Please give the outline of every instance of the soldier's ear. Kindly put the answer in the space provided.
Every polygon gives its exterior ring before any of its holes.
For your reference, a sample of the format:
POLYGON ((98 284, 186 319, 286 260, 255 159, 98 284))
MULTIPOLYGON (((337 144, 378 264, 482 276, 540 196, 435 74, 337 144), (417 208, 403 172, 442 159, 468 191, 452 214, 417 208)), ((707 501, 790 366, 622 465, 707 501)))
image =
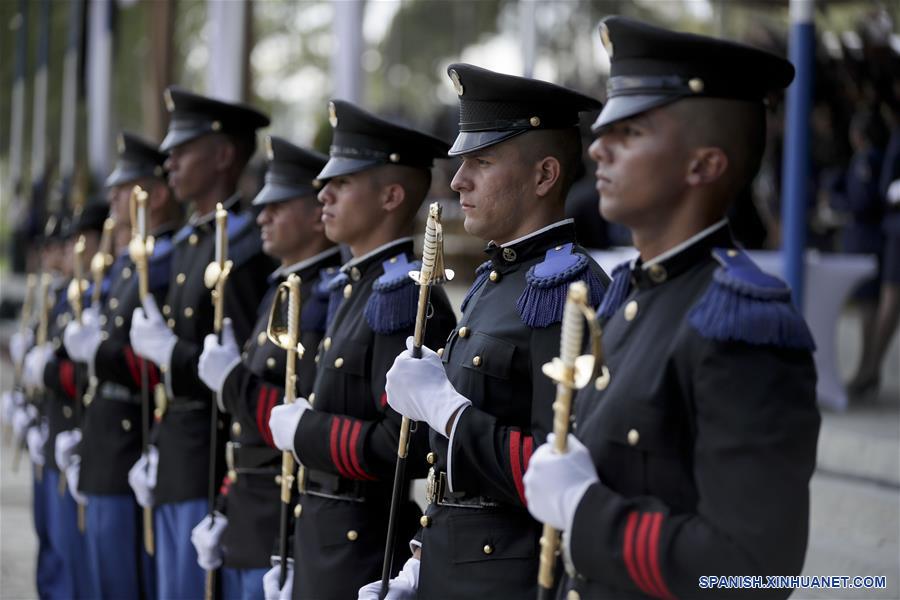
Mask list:
POLYGON ((217 171, 227 171, 234 167, 237 160, 237 149, 234 143, 222 136, 216 146, 214 157, 214 164, 217 171))
POLYGON ((689 161, 685 181, 690 186, 708 185, 722 179, 729 165, 728 157, 722 148, 712 146, 695 148, 692 152, 693 156, 689 161))
POLYGON ((391 212, 397 210, 403 203, 406 197, 406 190, 401 184, 395 182, 387 185, 382 188, 381 201, 382 208, 387 212, 391 212))
POLYGON ((535 163, 534 173, 535 181, 535 191, 538 197, 542 198, 549 194, 559 180, 561 172, 561 166, 559 160, 553 156, 546 156, 535 163))

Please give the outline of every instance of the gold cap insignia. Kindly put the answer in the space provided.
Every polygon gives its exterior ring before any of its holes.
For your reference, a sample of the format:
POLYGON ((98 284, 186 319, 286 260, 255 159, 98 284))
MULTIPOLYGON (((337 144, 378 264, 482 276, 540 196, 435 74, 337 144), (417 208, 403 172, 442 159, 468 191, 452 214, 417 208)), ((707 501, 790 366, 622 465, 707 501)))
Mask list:
POLYGON ((338 120, 335 106, 333 102, 329 102, 329 121, 330 125, 334 128, 338 126, 338 120))
POLYGON ((164 98, 166 107, 169 112, 173 112, 175 109, 175 104, 169 89, 164 90, 164 98))
POLYGON ((614 50, 613 45, 610 38, 608 29, 605 23, 601 23, 599 27, 601 42, 609 57, 609 58, 613 58, 614 50))
POLYGON ((449 74, 454 86, 456 93, 461 97, 464 93, 464 88, 461 82, 459 75, 455 69, 450 69, 449 74))
POLYGON ((120 154, 124 153, 125 149, 125 142, 124 135, 120 132, 117 136, 117 149, 120 154))
POLYGON ((270 161, 274 160, 275 157, 274 152, 272 145, 272 141, 271 136, 266 136, 265 141, 265 146, 267 158, 270 161))

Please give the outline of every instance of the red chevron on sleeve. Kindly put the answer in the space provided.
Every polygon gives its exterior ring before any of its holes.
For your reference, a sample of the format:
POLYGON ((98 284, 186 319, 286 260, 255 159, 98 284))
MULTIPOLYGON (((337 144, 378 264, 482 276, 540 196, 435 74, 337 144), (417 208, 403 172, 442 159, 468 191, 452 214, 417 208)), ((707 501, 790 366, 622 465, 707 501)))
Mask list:
POLYGON ((256 406, 256 418, 258 430, 264 442, 271 447, 275 447, 271 431, 269 425, 269 419, 273 408, 277 402, 278 398, 278 389, 270 386, 261 385, 258 392, 256 406))
POLYGON ((352 425, 349 443, 349 448, 352 466, 357 478, 365 480, 374 480, 375 478, 364 471, 359 460, 359 451, 362 445, 362 439, 360 436, 362 425, 361 421, 355 420, 352 425))
POLYGON ((342 477, 359 480, 374 480, 375 478, 363 469, 360 459, 360 450, 363 440, 360 436, 363 422, 346 417, 332 416, 331 421, 329 440, 330 444, 330 456, 338 472, 342 477))
POLYGON ((349 478, 350 476, 345 464, 341 459, 341 455, 339 449, 340 445, 338 440, 340 436, 341 422, 341 418, 332 415, 329 439, 330 443, 330 453, 331 459, 340 475, 349 478))
POLYGON ((663 513, 657 513, 632 511, 627 515, 623 543, 623 556, 627 572, 638 588, 647 595, 668 600, 675 600, 663 579, 659 564, 659 538, 663 517, 663 513))
POLYGON ((533 450, 533 436, 523 436, 521 431, 517 429, 511 429, 509 437, 509 454, 510 468, 515 487, 522 503, 527 505, 524 491, 523 476, 531 457, 533 450))
POLYGON ((124 354, 127 365, 135 385, 140 388, 142 382, 141 381, 140 373, 138 363, 138 359, 130 346, 125 346, 124 350, 124 354))
POLYGON ((77 389, 75 385, 75 366, 73 362, 69 360, 61 360, 59 364, 59 378, 62 391, 71 399, 75 399, 77 394, 77 389))

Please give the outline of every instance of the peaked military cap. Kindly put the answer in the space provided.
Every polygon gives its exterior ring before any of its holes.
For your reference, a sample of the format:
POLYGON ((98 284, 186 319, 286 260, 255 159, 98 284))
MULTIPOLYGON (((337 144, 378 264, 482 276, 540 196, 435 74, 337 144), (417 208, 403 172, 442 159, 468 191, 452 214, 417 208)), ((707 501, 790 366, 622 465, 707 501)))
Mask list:
POLYGON ((447 71, 458 95, 460 108, 459 133, 449 153, 452 157, 485 148, 529 131, 543 129, 561 129, 579 126, 579 112, 599 110, 602 106, 599 101, 570 89, 544 81, 498 73, 469 64, 451 64, 447 71))
POLYGON ((167 109, 171 115, 168 132, 159 149, 165 153, 178 146, 208 133, 226 133, 236 135, 254 136, 256 129, 268 126, 270 122, 268 117, 254 108, 246 105, 221 101, 196 94, 178 87, 173 86, 166 89, 164 95, 167 109))
POLYGON ((75 235, 91 231, 102 231, 104 222, 109 214, 109 205, 104 201, 100 199, 94 199, 87 202, 82 206, 75 209, 71 222, 71 234, 75 235))
POLYGON ((611 123, 684 98, 703 97, 761 101, 771 92, 786 87, 793 79, 794 69, 790 62, 773 54, 744 44, 698 35, 671 31, 619 16, 604 18, 599 25, 601 39, 611 61, 610 77, 607 83, 608 100, 592 128, 595 133, 611 123))
POLYGON ((113 171, 105 181, 105 185, 109 187, 133 182, 146 177, 156 177, 161 179, 165 178, 164 163, 167 156, 157 150, 157 146, 129 132, 121 131, 117 137, 118 157, 113 171))
POLYGON ((252 206, 259 206, 316 194, 321 185, 316 177, 328 161, 328 157, 320 153, 293 145, 285 139, 270 135, 266 140, 268 167, 264 180, 264 186, 252 201, 252 206))
POLYGON ((430 169, 435 158, 446 158, 449 145, 443 141, 428 134, 397 125, 377 117, 349 102, 340 100, 332 100, 329 104, 329 121, 333 129, 333 135, 328 162, 319 174, 318 179, 323 181, 337 176, 351 174, 382 165, 394 164, 426 169, 430 169))

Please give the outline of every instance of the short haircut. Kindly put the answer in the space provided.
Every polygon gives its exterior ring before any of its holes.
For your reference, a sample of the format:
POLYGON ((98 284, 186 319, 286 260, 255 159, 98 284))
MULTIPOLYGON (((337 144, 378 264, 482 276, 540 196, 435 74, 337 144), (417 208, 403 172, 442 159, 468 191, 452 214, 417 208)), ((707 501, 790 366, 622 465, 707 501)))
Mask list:
POLYGON ((582 167, 582 143, 580 133, 577 127, 562 129, 549 129, 529 131, 513 139, 518 140, 518 147, 523 159, 533 164, 549 156, 556 158, 560 165, 559 188, 559 197, 565 199, 571 187, 578 177, 579 172, 582 167))
POLYGON ((406 213, 411 217, 418 211, 427 196, 431 186, 432 177, 431 170, 403 165, 386 164, 375 168, 372 172, 372 184, 377 187, 382 187, 393 184, 397 184, 404 188, 406 213))

